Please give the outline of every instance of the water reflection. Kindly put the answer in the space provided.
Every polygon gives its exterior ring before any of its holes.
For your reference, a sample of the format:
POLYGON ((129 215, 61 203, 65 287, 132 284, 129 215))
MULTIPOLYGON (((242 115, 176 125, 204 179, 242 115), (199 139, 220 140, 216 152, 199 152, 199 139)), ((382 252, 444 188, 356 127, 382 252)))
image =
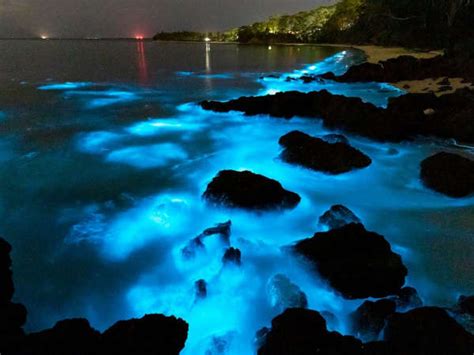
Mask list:
POLYGON ((144 41, 137 41, 137 49, 138 69, 138 73, 139 83, 142 85, 146 85, 149 83, 148 68, 147 60, 144 41))

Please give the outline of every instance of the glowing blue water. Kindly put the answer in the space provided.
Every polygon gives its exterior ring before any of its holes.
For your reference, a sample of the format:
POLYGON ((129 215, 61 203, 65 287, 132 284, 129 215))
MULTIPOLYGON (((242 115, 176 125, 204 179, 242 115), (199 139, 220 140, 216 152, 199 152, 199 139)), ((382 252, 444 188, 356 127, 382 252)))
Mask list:
MULTIPOLYGON (((255 332, 269 323, 280 310, 273 308, 268 283, 275 274, 283 274, 306 293, 310 308, 335 314, 338 321, 329 323, 331 328, 348 334, 347 315, 362 302, 343 300, 311 271, 308 265, 291 255, 285 247, 322 229, 317 218, 333 204, 342 203, 352 209, 369 229, 384 234, 402 256, 410 271, 408 284, 416 287, 425 301, 436 304, 450 304, 460 292, 474 293, 473 279, 469 273, 473 266, 473 198, 454 200, 427 190, 419 181, 419 162, 431 153, 445 147, 440 143, 420 141, 401 144, 381 144, 359 137, 349 136, 351 143, 374 159, 369 168, 338 176, 329 176, 286 164, 278 159, 281 149, 278 144, 279 137, 295 129, 317 136, 329 133, 318 121, 299 118, 289 121, 267 117, 246 117, 238 113, 220 114, 203 111, 195 102, 208 98, 230 99, 240 95, 263 94, 288 90, 308 91, 326 89, 332 92, 359 97, 380 106, 385 105, 389 97, 400 95, 400 90, 384 84, 351 84, 286 82, 287 77, 331 71, 341 73, 360 58, 352 51, 326 53, 321 57, 272 66, 266 49, 221 47, 212 50, 227 58, 241 58, 248 50, 251 60, 238 70, 222 63, 202 48, 196 48, 206 58, 201 65, 173 67, 177 54, 157 83, 144 85, 128 82, 96 82, 84 75, 83 80, 43 82, 27 89, 46 95, 29 99, 42 110, 42 100, 51 100, 56 106, 45 105, 44 115, 52 115, 46 130, 36 128, 37 121, 19 113, 19 120, 30 129, 34 145, 15 146, 21 134, 7 136, 0 144, 0 158, 5 160, 1 178, 9 177, 0 197, 0 211, 9 224, 0 231, 13 241, 17 296, 30 310, 30 330, 52 325, 58 319, 75 316, 87 316, 95 326, 103 330, 116 320, 158 312, 183 317, 191 324, 185 354, 214 354, 216 343, 227 344, 225 354, 251 354, 255 332), (295 210, 278 213, 255 213, 211 207, 200 198, 208 182, 222 169, 250 170, 278 180, 287 188, 301 195, 302 201, 295 210), (205 229, 228 220, 232 221, 231 245, 242 250, 242 266, 223 265, 222 258, 226 245, 215 238, 206 239, 204 248, 192 259, 183 258, 182 249, 205 229), (194 284, 200 278, 208 282, 207 299, 196 299, 194 284), (57 125, 65 135, 71 126, 77 128, 64 141, 59 134, 51 136, 46 133, 57 125), (263 58, 257 63, 266 71, 252 69, 259 54, 263 58), (262 74, 276 73, 281 77, 261 79, 262 74), (39 266, 31 270, 32 258, 39 266)), ((281 57, 298 58, 304 54, 291 47, 276 53, 281 57)), ((144 62, 140 60, 138 66, 141 84, 144 62)))

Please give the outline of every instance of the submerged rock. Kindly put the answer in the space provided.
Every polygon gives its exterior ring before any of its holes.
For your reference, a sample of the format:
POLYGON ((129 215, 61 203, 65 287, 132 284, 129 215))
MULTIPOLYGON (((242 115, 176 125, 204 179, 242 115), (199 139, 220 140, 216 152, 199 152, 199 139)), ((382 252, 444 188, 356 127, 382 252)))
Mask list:
POLYGON ((264 210, 288 208, 294 208, 300 201, 300 197, 295 193, 285 190, 280 183, 261 175, 255 174, 249 171, 240 172, 231 170, 223 170, 217 175, 208 186, 204 194, 204 198, 209 202, 230 207, 235 207, 256 210, 264 210))
POLYGON ((388 344, 393 354, 422 355, 429 355, 433 354, 446 355, 456 354, 457 355, 472 355, 474 348, 474 336, 468 332, 452 318, 448 314, 444 309, 433 307, 425 307, 416 309, 403 314, 397 313, 390 317, 384 330, 384 339, 388 344))
POLYGON ((196 299, 205 299, 207 296, 207 283, 205 280, 201 279, 195 282, 195 287, 196 299))
POLYGON ((213 236, 219 236, 224 244, 225 246, 230 246, 231 224, 232 225, 231 221, 226 221, 228 222, 218 224, 214 227, 208 228, 202 233, 198 236, 189 241, 187 245, 181 250, 182 254, 186 259, 190 259, 195 257, 198 252, 204 250, 205 246, 204 242, 206 238, 213 236))
POLYGON ((188 328, 188 324, 183 320, 172 317, 167 317, 163 315, 147 315, 140 319, 134 319, 126 321, 120 321, 104 332, 101 339, 102 348, 104 349, 104 354, 129 355, 129 354, 142 355, 161 354, 178 355, 184 347, 187 338, 188 328))
POLYGON ((347 354, 354 355, 363 354, 363 344, 358 340, 349 336, 343 336, 336 332, 328 332, 325 319, 318 312, 304 309, 293 308, 287 310, 282 314, 273 319, 271 329, 261 333, 259 342, 261 345, 258 351, 258 355, 287 355, 291 354, 306 355, 324 354, 325 355, 347 354))
POLYGON ((342 205, 334 205, 319 218, 319 223, 326 226, 330 229, 336 229, 352 223, 361 223, 360 219, 349 209, 342 205))
POLYGON ((226 250, 222 260, 224 264, 230 264, 241 265, 241 252, 239 249, 231 247, 226 250))
POLYGON ((190 241, 188 243, 181 251, 184 258, 189 259, 194 258, 199 250, 201 250, 205 249, 205 246, 201 239, 202 238, 197 237, 195 238, 194 238, 190 241))
POLYGON ((346 298, 353 299, 373 297, 380 298, 398 293, 404 284, 407 271, 400 256, 392 251, 390 245, 383 236, 366 230, 362 224, 350 224, 340 228, 322 233, 316 233, 312 238, 300 241, 294 247, 295 251, 310 260, 317 268, 320 275, 329 281, 329 284, 346 298))
POLYGON ((459 155, 445 152, 441 152, 426 159, 421 163, 421 179, 426 186, 436 191, 455 198, 466 197, 474 192, 474 161, 466 158, 459 155))
POLYGON ((214 227, 209 228, 207 229, 200 235, 201 239, 205 238, 210 236, 219 235, 226 244, 230 245, 230 239, 232 222, 230 221, 226 221, 228 222, 218 224, 214 227))
POLYGON ((364 302, 356 311, 351 314, 352 324, 353 330, 359 338, 365 341, 370 340, 377 340, 377 337, 384 327, 387 319, 396 312, 396 305, 394 301, 384 299, 375 302, 369 301, 364 302))
POLYGON ((306 295, 299 287, 291 282, 289 278, 281 274, 277 274, 271 278, 267 286, 268 293, 270 298, 270 302, 272 307, 276 308, 281 312, 288 308, 308 308, 308 303, 306 295))
POLYGON ((346 143, 329 143, 321 139, 313 137, 299 131, 293 131, 280 138, 279 143, 285 148, 281 155, 282 159, 289 163, 300 165, 313 170, 333 174, 340 174, 348 172, 355 169, 365 168, 371 164, 371 159, 360 151, 346 143))

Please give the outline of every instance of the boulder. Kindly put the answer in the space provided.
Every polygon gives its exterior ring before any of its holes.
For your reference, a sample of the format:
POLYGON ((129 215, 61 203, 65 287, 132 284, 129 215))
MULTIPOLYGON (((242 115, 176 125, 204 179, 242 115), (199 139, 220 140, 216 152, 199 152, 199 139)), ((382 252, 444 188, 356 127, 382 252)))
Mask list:
POLYGON ((384 299, 374 302, 370 301, 366 301, 351 314, 353 332, 357 335, 357 337, 365 341, 372 340, 376 340, 384 327, 387 319, 396 312, 396 305, 394 301, 384 299))
POLYGON ((189 259, 194 258, 198 252, 205 249, 205 239, 212 236, 218 236, 221 240, 226 246, 230 246, 231 225, 231 221, 226 222, 218 224, 214 227, 208 228, 202 233, 198 236, 189 241, 188 243, 181 251, 184 258, 189 259))
POLYGON ((352 223, 361 223, 360 219, 349 209, 342 205, 334 205, 319 218, 319 223, 326 226, 330 229, 336 229, 352 223))
POLYGON ((343 336, 336 332, 328 332, 325 319, 318 312, 305 309, 292 308, 287 310, 282 314, 272 320, 272 326, 270 330, 260 332, 258 355, 287 355, 291 354, 306 355, 313 355, 317 354, 324 355, 349 354, 354 355, 363 354, 363 346, 361 342, 353 337, 343 336))
POLYGON ((146 355, 161 354, 178 355, 184 347, 187 338, 188 328, 188 324, 183 320, 172 317, 167 317, 163 315, 147 315, 140 319, 134 319, 126 321, 120 321, 104 332, 101 339, 101 345, 103 350, 102 354, 127 355, 131 354, 138 355, 146 355))
POLYGON ((406 313, 397 313, 390 317, 384 330, 384 339, 388 344, 393 353, 411 355, 430 355, 434 354, 441 355, 472 355, 474 348, 474 336, 468 332, 452 318, 448 314, 444 309, 433 307, 425 307, 412 310, 406 313))
POLYGON ((396 295, 389 298, 391 300, 395 302, 397 306, 397 309, 418 308, 423 306, 423 302, 418 293, 417 290, 411 287, 404 287, 396 295))
POLYGON ((421 179, 426 186, 436 191, 451 197, 457 198, 466 197, 474 192, 474 161, 456 154, 442 152, 425 159, 421 164, 421 179))
POLYGON ((300 197, 295 193, 285 190, 280 183, 261 175, 255 174, 249 171, 244 171, 240 172, 231 170, 223 170, 217 175, 208 186, 203 196, 207 201, 211 203, 228 207, 240 208, 254 210, 263 210, 293 208, 300 202, 300 197))
POLYGON ((230 264, 241 265, 241 252, 239 249, 231 247, 226 250, 222 259, 223 263, 226 264, 230 264))
POLYGON ((313 237, 299 242, 294 247, 295 251, 313 263, 322 277, 328 280, 329 284, 346 298, 351 299, 358 299, 372 297, 381 298, 398 293, 404 284, 408 269, 403 265, 401 257, 393 252, 390 245, 383 236, 366 230, 363 225, 354 223, 326 232, 316 233, 313 237))
POLYGON ((355 169, 365 168, 371 164, 371 159, 362 152, 346 143, 336 142, 338 143, 329 143, 319 138, 312 137, 300 131, 293 131, 280 138, 279 143, 285 148, 281 155, 282 159, 286 162, 303 166, 316 171, 332 174, 340 174, 348 172, 355 169))
POLYGON ((308 301, 305 293, 296 285, 291 282, 289 278, 281 274, 277 274, 270 279, 267 286, 267 290, 270 300, 271 306, 277 309, 281 312, 288 308, 308 308, 308 301))

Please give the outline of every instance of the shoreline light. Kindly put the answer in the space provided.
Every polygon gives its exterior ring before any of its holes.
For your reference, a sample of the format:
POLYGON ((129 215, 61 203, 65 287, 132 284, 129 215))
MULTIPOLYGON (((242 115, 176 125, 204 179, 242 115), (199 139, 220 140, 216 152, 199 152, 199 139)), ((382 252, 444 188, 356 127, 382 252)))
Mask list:
POLYGON ((43 40, 47 40, 48 38, 48 36, 46 35, 42 35, 39 37, 43 40))

